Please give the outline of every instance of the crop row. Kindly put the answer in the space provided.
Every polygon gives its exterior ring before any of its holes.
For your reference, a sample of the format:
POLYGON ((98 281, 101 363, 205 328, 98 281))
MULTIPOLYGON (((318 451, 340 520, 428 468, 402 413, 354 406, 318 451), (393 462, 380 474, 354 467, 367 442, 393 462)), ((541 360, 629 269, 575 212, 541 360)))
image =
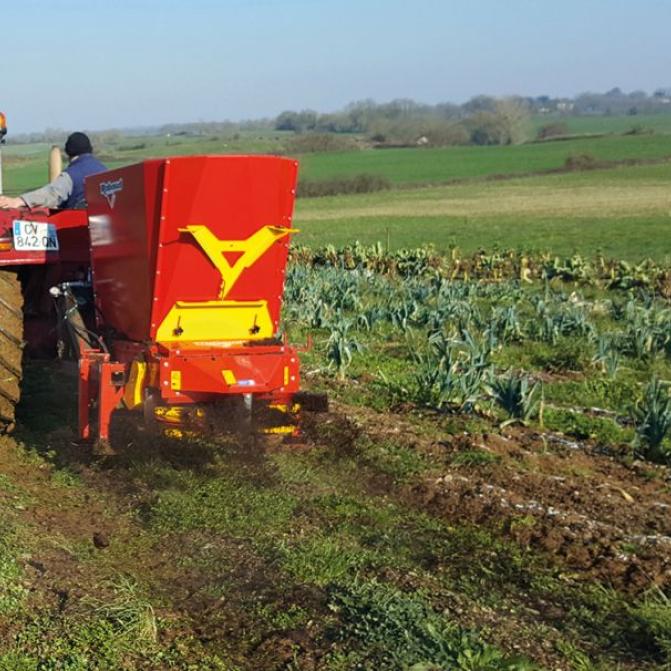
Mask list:
POLYGON ((516 279, 526 284, 543 281, 573 282, 582 286, 624 290, 638 287, 654 291, 666 297, 671 297, 671 268, 648 259, 635 263, 598 256, 590 258, 577 254, 566 258, 546 253, 526 253, 515 250, 502 250, 489 253, 482 251, 464 257, 456 247, 447 255, 440 254, 430 246, 413 249, 386 250, 381 243, 369 246, 356 243, 339 249, 331 245, 320 248, 294 247, 291 253, 293 259, 303 265, 365 271, 405 278, 436 276, 444 279, 468 281, 481 280, 500 282, 516 279))
POLYGON ((635 447, 639 454, 655 461, 671 461, 671 405, 667 384, 657 377, 667 373, 671 360, 671 309, 650 285, 609 292, 591 288, 580 290, 555 281, 530 285, 523 280, 469 281, 451 279, 441 270, 451 262, 424 250, 396 255, 394 270, 355 263, 350 270, 342 265, 312 261, 290 265, 286 286, 286 320, 323 336, 323 355, 339 379, 344 379, 353 361, 368 349, 381 350, 385 345, 394 345, 394 357, 408 363, 400 374, 374 370, 377 385, 394 401, 430 408, 441 413, 487 413, 493 407, 504 413, 505 421, 542 421, 544 395, 539 373, 592 375, 619 385, 619 380, 649 371, 649 385, 637 384, 638 398, 626 409, 627 423, 635 427, 635 447), (401 262, 412 258, 425 264, 421 270, 411 272, 401 262), (537 352, 529 366, 527 352, 537 352), (513 350, 520 353, 518 362, 510 356, 513 350))

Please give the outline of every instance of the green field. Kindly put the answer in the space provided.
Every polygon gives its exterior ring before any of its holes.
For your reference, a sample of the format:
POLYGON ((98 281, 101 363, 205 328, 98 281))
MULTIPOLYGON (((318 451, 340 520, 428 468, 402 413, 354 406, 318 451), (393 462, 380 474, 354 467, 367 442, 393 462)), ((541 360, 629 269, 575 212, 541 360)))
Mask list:
POLYGON ((534 172, 562 167, 569 156, 588 154, 599 160, 609 161, 627 159, 652 159, 671 156, 671 135, 655 135, 651 136, 613 136, 557 142, 498 147, 480 147, 474 146, 428 149, 396 149, 337 152, 304 156, 301 161, 301 176, 313 180, 323 180, 363 173, 382 175, 396 184, 425 184, 490 175, 534 172))
MULTIPOLYGON (((599 161, 617 161, 625 159, 658 159, 671 156, 671 115, 659 115, 656 125, 659 132, 652 135, 610 135, 602 137, 498 147, 465 146, 442 148, 394 149, 318 153, 301 156, 301 179, 324 180, 368 173, 385 177, 395 184, 435 184, 496 174, 517 174, 561 168, 569 156, 588 155, 599 161)), ((122 165, 155 156, 219 153, 281 153, 291 134, 278 132, 248 132, 229 136, 193 137, 139 137, 125 138, 103 146, 100 150, 101 158, 112 166, 122 165)), ((47 144, 34 145, 10 145, 5 151, 7 163, 6 191, 11 192, 39 184, 46 176, 47 144)), ((629 117, 598 118, 602 129, 616 128, 626 130, 629 117)), ((572 123, 584 123, 590 130, 597 122, 591 118, 575 118, 572 123)))
POLYGON ((296 240, 309 245, 334 244, 339 246, 358 240, 365 243, 388 242, 392 248, 417 246, 430 242, 442 251, 454 245, 468 253, 478 249, 507 248, 550 251, 559 254, 585 253, 589 255, 600 251, 609 256, 634 260, 649 257, 662 261, 671 257, 671 191, 669 187, 670 165, 621 168, 601 171, 555 175, 514 180, 385 192, 364 195, 298 200, 295 222, 302 232, 296 240))
POLYGON ((566 116, 554 115, 538 115, 533 118, 532 125, 536 131, 543 126, 555 122, 562 122, 567 125, 569 133, 622 133, 630 131, 633 127, 640 127, 646 130, 652 130, 659 133, 671 133, 671 114, 661 114, 614 116, 566 116))
MULTIPOLYGON (((442 251, 456 245, 466 253, 482 248, 508 248, 546 250, 559 254, 602 252, 610 256, 637 260, 648 256, 662 262, 671 255, 671 199, 670 180, 671 134, 660 132, 653 135, 617 135, 517 146, 368 150, 301 155, 300 178, 319 181, 367 173, 385 177, 397 188, 379 193, 298 200, 296 222, 303 231, 297 241, 310 245, 384 242, 394 248, 433 244, 442 251), (553 174, 535 174, 562 167, 569 156, 588 155, 599 161, 649 160, 655 164, 617 165, 605 169, 553 174), (485 179, 505 174, 506 180, 485 179)), ((275 132, 245 133, 223 137, 172 137, 122 138, 101 148, 100 154, 111 168, 134 162, 148 156, 181 155, 199 153, 280 153, 290 135, 275 132)), ((5 151, 5 191, 12 195, 43 184, 47 177, 47 145, 10 145, 5 151)), ((583 130, 594 130, 590 124, 601 123, 600 130, 620 130, 630 117, 572 119, 572 123, 585 125, 583 130)), ((667 116, 650 117, 658 131, 667 131, 667 116)))

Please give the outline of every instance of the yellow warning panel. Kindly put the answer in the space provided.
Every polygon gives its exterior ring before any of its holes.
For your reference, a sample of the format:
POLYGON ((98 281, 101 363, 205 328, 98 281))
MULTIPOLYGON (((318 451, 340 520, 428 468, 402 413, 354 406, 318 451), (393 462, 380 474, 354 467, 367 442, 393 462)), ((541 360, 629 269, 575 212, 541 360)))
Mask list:
POLYGON ((178 391, 182 389, 182 384, 181 371, 172 370, 170 377, 170 386, 173 391, 178 391))
POLYGON ((124 387, 123 402, 128 409, 135 409, 142 405, 143 401, 143 391, 147 374, 147 363, 134 360, 131 365, 128 381, 124 387))
POLYGON ((266 300, 248 302, 228 301, 209 301, 193 302, 177 301, 158 328, 156 338, 158 342, 241 340, 255 340, 273 337, 274 327, 266 300))
POLYGON ((234 385, 238 382, 232 370, 226 369, 222 371, 222 375, 225 383, 230 386, 234 385))

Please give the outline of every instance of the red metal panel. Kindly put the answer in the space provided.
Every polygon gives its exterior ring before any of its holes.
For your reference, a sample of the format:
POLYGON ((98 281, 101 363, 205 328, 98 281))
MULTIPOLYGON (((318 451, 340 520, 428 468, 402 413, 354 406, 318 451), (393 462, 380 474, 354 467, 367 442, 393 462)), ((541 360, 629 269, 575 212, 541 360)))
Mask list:
MULTIPOLYGON (((290 159, 266 156, 196 156, 147 161, 87 179, 87 200, 89 204, 95 293, 106 324, 133 340, 151 340, 170 309, 178 301, 217 300, 221 277, 192 236, 177 230, 190 224, 206 225, 219 239, 244 240, 265 225, 291 227, 298 163, 290 159)), ((244 272, 226 299, 239 301, 267 299, 273 323, 278 326, 289 240, 285 237, 272 245, 253 267, 244 272)))
POLYGON ((148 338, 150 308, 152 299, 157 230, 157 206, 160 201, 163 161, 154 160, 89 177, 86 184, 91 240, 91 252, 94 287, 99 315, 105 326, 111 327, 127 338, 140 341, 148 338))
POLYGON ((297 392, 299 388, 299 360, 294 348, 282 344, 272 346, 252 346, 233 348, 196 348, 185 350, 171 349, 167 357, 160 357, 160 388, 162 397, 166 400, 176 401, 185 394, 196 393, 223 394, 241 394, 245 393, 264 394, 288 394, 297 392), (180 389, 178 393, 171 390, 171 375, 173 371, 180 371, 180 389), (229 370, 235 376, 235 382, 229 385, 224 381, 223 370, 229 370))
MULTIPOLYGON (((298 163, 290 159, 267 156, 202 156, 170 159, 167 163, 162 207, 154 307, 152 313, 150 337, 154 338, 156 330, 176 301, 215 300, 218 296, 221 277, 192 236, 177 230, 191 224, 206 225, 220 240, 244 240, 264 226, 291 227, 298 163)), ((227 300, 248 301, 267 299, 271 318, 278 329, 289 240, 288 236, 277 241, 252 267, 245 271, 227 296, 227 300)))

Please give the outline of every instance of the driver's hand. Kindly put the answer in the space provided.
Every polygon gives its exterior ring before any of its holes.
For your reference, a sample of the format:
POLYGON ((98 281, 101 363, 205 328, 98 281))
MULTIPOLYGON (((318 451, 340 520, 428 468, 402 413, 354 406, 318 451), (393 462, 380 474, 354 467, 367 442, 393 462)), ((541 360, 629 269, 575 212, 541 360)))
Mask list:
POLYGON ((13 208, 19 208, 27 206, 21 197, 12 197, 0 196, 0 208, 4 209, 13 208))

